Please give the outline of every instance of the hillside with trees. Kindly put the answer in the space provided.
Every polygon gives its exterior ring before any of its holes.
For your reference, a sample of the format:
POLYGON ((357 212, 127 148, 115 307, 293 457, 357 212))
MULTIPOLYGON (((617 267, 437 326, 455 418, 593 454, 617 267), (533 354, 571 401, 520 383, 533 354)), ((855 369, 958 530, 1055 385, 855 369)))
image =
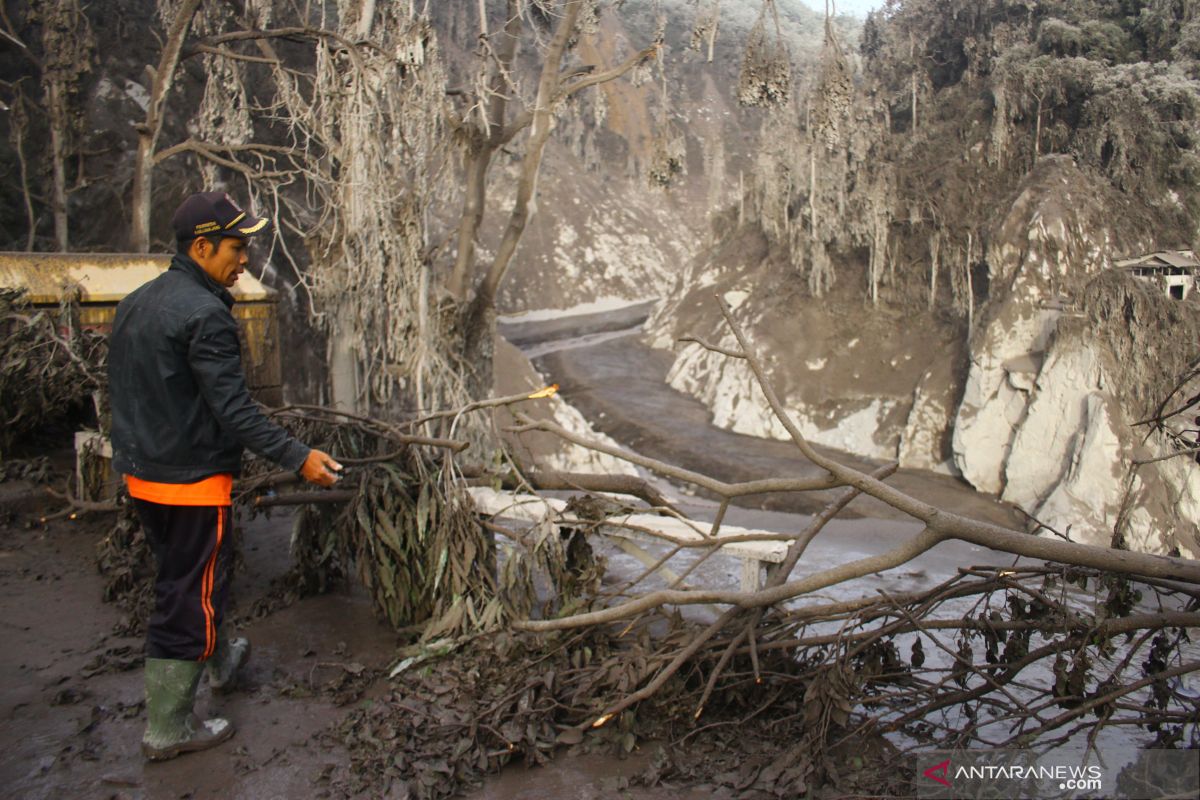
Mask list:
MULTIPOLYGON (((1058 531, 1075 521, 1077 534, 1091 541, 1125 540, 1153 550, 1197 549, 1194 475, 1176 458, 1170 476, 1141 476, 1133 466, 1143 445, 1155 456, 1176 451, 1179 429, 1145 440, 1130 426, 1154 410, 1150 398, 1170 391, 1196 354, 1187 346, 1195 314, 1151 292, 1141 313, 1119 312, 1110 292, 1139 297, 1139 286, 1118 289, 1110 279, 1088 288, 1120 258, 1165 249, 1189 249, 1200 237, 1198 11, 1192 2, 937 3, 892 3, 866 20, 858 54, 828 35, 819 66, 803 79, 811 90, 798 92, 769 112, 745 203, 719 220, 717 244, 693 263, 689 276, 654 321, 652 341, 662 347, 684 334, 717 335, 723 324, 708 298, 723 291, 773 356, 771 368, 809 437, 832 446, 959 474, 983 490, 1005 496, 1058 531), (1107 337, 1088 380, 1056 373, 1059 321, 1081 316, 1087 330, 1108 330, 1154 345, 1151 359, 1107 337), (1106 410, 1061 414, 1064 431, 1048 454, 1018 434, 1037 397, 1061 395, 1071 410, 1094 393, 1106 410), (1125 466, 1113 476, 1101 456, 1081 461, 1090 424, 1096 442, 1125 466), (1163 509, 1131 531, 1116 534, 1138 505, 1163 509)), ((785 438, 744 370, 693 344, 680 348, 671 383, 705 400, 719 424, 751 434, 785 438)))

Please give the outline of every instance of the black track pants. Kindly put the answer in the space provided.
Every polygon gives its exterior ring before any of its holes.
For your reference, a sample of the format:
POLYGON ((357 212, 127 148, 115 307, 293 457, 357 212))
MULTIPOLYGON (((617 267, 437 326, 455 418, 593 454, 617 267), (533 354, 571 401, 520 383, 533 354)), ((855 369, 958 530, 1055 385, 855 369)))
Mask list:
POLYGON ((231 513, 230 506, 185 506, 165 505, 132 498, 148 543, 155 555, 158 567, 155 583, 155 606, 148 625, 146 654, 151 658, 204 661, 215 653, 217 632, 223 618, 232 570, 231 513))

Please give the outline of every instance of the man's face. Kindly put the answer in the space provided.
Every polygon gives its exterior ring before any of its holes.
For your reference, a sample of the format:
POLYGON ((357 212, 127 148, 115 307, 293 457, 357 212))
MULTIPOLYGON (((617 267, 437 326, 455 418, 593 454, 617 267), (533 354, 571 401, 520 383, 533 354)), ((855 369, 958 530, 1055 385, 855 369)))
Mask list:
POLYGON ((219 285, 229 288, 235 284, 248 263, 248 242, 239 238, 227 237, 220 240, 219 246, 215 248, 208 240, 201 238, 194 240, 191 250, 192 257, 203 270, 219 285))

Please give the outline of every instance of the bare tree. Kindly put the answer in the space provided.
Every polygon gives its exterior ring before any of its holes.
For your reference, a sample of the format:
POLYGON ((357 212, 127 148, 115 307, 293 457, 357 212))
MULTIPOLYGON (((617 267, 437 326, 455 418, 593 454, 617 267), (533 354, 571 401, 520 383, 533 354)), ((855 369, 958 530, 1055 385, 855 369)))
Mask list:
POLYGON ((42 4, 43 45, 44 61, 42 78, 50 122, 54 225, 57 248, 61 251, 70 250, 68 225, 66 167, 69 143, 75 127, 71 96, 77 90, 79 78, 90 69, 94 45, 87 20, 76 0, 50 0, 42 4))
POLYGON ((467 93, 453 126, 465 144, 466 180, 462 211, 457 230, 457 256, 446 285, 451 295, 467 305, 463 328, 462 352, 466 362, 484 370, 477 378, 479 387, 490 386, 490 350, 495 300, 531 216, 544 150, 565 100, 588 88, 615 80, 655 54, 657 44, 634 53, 616 65, 579 64, 570 68, 564 65, 578 37, 594 29, 596 9, 590 0, 567 0, 535 6, 515 0, 506 0, 503 29, 489 35, 485 5, 480 3, 480 49, 477 54, 488 77, 467 93), (517 181, 515 200, 494 257, 486 266, 477 264, 476 245, 487 205, 488 175, 496 152, 527 130, 517 181), (524 96, 514 61, 521 39, 536 37, 534 14, 545 13, 553 20, 552 34, 540 55, 536 91, 524 109, 513 100, 524 96))
MULTIPOLYGON (((41 87, 41 109, 46 115, 49 138, 48 158, 51 176, 49 199, 53 221, 55 248, 60 251, 70 250, 67 167, 78 132, 79 108, 75 99, 82 77, 90 71, 95 45, 89 23, 77 0, 36 0, 27 9, 24 25, 40 27, 36 52, 21 37, 7 11, 0 15, 1 31, 39 75, 41 87)), ((21 170, 21 178, 29 227, 27 248, 32 249, 36 233, 36 219, 33 212, 29 171, 23 148, 30 124, 29 102, 18 82, 13 85, 15 111, 11 131, 21 170)))
POLYGON ((156 161, 156 152, 163 125, 165 103, 176 76, 176 71, 187 34, 202 0, 181 0, 169 21, 157 67, 146 66, 146 75, 148 82, 148 103, 144 120, 136 126, 137 139, 131 203, 132 223, 130 234, 130 249, 135 252, 148 252, 150 244, 150 213, 153 200, 153 171, 156 161))

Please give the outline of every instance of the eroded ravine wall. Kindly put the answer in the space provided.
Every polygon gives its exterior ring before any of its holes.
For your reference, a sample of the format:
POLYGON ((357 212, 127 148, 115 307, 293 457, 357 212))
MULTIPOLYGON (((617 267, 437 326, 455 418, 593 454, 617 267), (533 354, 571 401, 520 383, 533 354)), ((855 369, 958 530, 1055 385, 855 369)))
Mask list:
POLYGON ((974 487, 1015 504, 1044 525, 1042 533, 1105 546, 1115 542, 1140 551, 1200 556, 1200 468, 1185 456, 1136 466, 1135 462, 1171 453, 1169 442, 1136 423, 1148 413, 1186 365, 1200 336, 1200 309, 1190 301, 1178 301, 1112 267, 1119 257, 1155 249, 1132 214, 1121 214, 1123 199, 1064 157, 1046 157, 1029 174, 988 235, 989 294, 965 340, 956 343, 936 334, 934 320, 917 309, 908 314, 881 313, 835 294, 819 299, 791 296, 763 248, 743 240, 697 260, 683 288, 672 296, 650 323, 650 341, 677 353, 670 384, 705 401, 719 427, 768 438, 786 438, 745 363, 676 339, 690 335, 732 346, 713 295, 723 297, 749 332, 788 410, 811 441, 916 467, 956 472, 974 487))

